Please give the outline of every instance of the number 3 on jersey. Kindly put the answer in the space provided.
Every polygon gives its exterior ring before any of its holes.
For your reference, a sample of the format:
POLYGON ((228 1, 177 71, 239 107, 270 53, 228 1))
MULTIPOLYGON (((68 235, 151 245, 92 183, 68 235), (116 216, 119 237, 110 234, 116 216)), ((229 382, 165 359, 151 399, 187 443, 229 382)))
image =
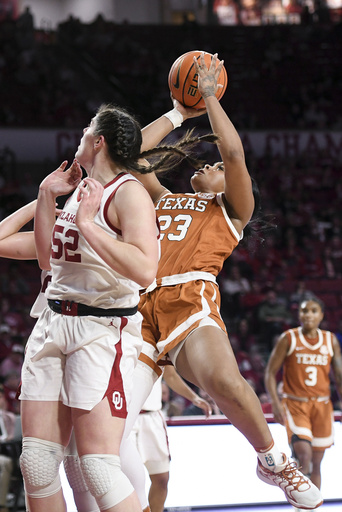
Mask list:
POLYGON ((304 381, 307 386, 315 386, 317 383, 317 368, 314 366, 309 366, 307 367, 306 367, 305 371, 308 375, 308 378, 304 381))
POLYGON ((192 219, 191 215, 178 214, 174 219, 171 215, 162 215, 157 218, 159 222, 161 231, 160 240, 164 239, 165 231, 169 230, 167 234, 167 239, 171 241, 180 241, 184 239, 186 235, 190 225, 193 219, 192 219), (173 221, 173 225, 170 231, 169 229, 173 221))

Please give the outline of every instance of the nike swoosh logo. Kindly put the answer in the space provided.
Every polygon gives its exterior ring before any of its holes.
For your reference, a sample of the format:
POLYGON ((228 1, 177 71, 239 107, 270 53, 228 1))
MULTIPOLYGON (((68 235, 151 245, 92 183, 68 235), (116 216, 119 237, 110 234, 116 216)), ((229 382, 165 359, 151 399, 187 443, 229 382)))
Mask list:
POLYGON ((173 84, 174 88, 177 89, 180 87, 180 82, 179 78, 180 72, 180 67, 181 67, 179 64, 176 78, 176 82, 174 83, 173 84))

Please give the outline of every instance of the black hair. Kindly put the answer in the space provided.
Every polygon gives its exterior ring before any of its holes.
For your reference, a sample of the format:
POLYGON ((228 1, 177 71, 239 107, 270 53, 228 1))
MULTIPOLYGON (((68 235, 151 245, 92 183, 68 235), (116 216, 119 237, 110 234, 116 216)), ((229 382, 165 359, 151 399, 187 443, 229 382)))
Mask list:
POLYGON ((248 248, 255 251, 257 243, 263 244, 265 241, 264 234, 277 228, 277 226, 274 222, 274 218, 270 215, 264 215, 262 211, 260 191, 257 183, 255 179, 251 176, 252 187, 252 191, 254 199, 254 208, 251 219, 243 229, 244 236, 239 245, 248 244, 248 248))
POLYGON ((317 303, 320 307, 323 313, 324 313, 325 309, 325 305, 323 301, 321 299, 314 295, 313 295, 308 298, 301 300, 299 304, 299 309, 300 309, 303 303, 311 301, 317 303))
POLYGON ((141 157, 144 158, 154 157, 155 155, 162 154, 162 157, 158 160, 156 164, 151 164, 151 168, 144 172, 156 172, 167 171, 184 160, 194 168, 200 168, 204 163, 203 159, 198 158, 194 156, 191 151, 194 147, 203 142, 215 144, 219 141, 219 137, 212 133, 200 136, 194 134, 194 129, 192 129, 187 131, 183 137, 179 141, 172 145, 160 145, 154 148, 141 153, 141 157))
POLYGON ((135 117, 123 108, 110 104, 104 104, 99 107, 96 116, 96 123, 94 131, 94 135, 103 135, 106 141, 109 155, 112 160, 126 169, 140 173, 145 174, 152 172, 160 172, 169 168, 179 163, 185 159, 193 166, 197 166, 201 165, 201 161, 192 156, 191 149, 198 144, 204 141, 211 143, 217 143, 218 137, 213 134, 201 136, 193 136, 193 130, 187 132, 183 138, 173 145, 160 145, 147 151, 141 152, 142 137, 140 124, 135 117), (161 154, 160 158, 146 166, 139 163, 139 159, 145 159, 149 157, 154 157, 161 154))
POLYGON ((96 116, 96 123, 94 131, 94 135, 103 135, 107 144, 109 156, 115 162, 128 169, 131 168, 135 170, 140 154, 140 149, 142 141, 141 127, 137 120, 130 114, 122 108, 109 104, 104 104, 99 107, 96 116))

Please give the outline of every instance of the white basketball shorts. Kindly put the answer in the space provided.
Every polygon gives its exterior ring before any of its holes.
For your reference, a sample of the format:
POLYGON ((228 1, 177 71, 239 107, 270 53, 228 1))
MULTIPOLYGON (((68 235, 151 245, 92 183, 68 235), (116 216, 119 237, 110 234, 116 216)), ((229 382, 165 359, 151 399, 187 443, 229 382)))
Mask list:
POLYGON ((140 313, 126 317, 66 316, 53 312, 48 306, 38 320, 28 340, 22 371, 21 400, 50 401, 62 401, 66 406, 90 410, 107 395, 113 415, 125 418, 127 414, 127 405, 131 396, 134 369, 142 346, 141 325, 142 318, 140 313))

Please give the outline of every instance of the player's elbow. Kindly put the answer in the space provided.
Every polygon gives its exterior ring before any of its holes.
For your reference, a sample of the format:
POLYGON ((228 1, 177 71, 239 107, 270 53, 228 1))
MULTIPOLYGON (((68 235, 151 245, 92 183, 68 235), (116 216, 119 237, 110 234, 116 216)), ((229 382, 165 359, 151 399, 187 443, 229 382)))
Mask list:
POLYGON ((157 265, 149 265, 151 266, 146 266, 140 274, 139 274, 137 282, 141 287, 146 288, 152 283, 156 276, 157 272, 157 265))
POLYGON ((51 270, 50 259, 50 258, 39 257, 38 255, 38 264, 40 269, 43 270, 51 270))

